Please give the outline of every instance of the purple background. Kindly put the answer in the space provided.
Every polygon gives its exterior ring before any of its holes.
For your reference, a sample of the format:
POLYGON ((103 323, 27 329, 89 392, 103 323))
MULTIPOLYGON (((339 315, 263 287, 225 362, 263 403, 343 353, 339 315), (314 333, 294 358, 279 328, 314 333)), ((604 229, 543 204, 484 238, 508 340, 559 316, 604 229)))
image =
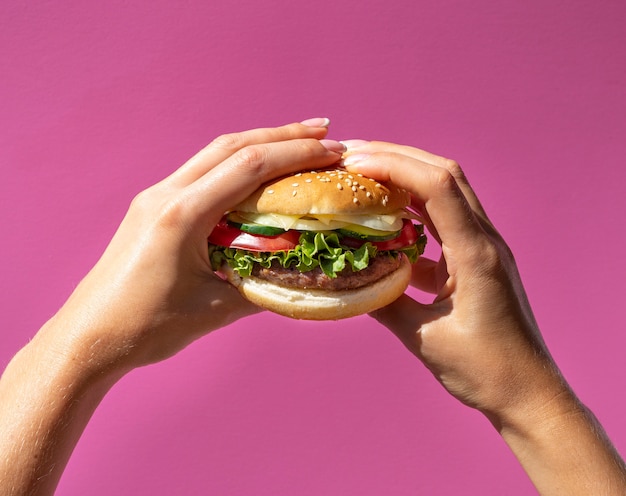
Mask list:
MULTIPOLYGON (((602 421, 620 451, 626 452, 624 289, 625 270, 626 42, 623 32, 626 4, 622 0, 434 1, 399 0, 294 2, 286 0, 207 2, 200 1, 18 2, 0 2, 0 228, 0 273, 2 277, 0 363, 2 367, 60 305, 103 250, 135 193, 165 176, 219 133, 322 116, 332 117, 331 139, 381 139, 411 144, 460 161, 515 254, 545 339, 574 389, 602 421)), ((168 361, 130 373, 107 396, 81 440, 61 482, 59 495, 159 494, 284 495, 529 494, 532 485, 484 417, 452 400, 390 333, 365 316, 338 323, 301 323, 266 314, 209 335, 168 361)))

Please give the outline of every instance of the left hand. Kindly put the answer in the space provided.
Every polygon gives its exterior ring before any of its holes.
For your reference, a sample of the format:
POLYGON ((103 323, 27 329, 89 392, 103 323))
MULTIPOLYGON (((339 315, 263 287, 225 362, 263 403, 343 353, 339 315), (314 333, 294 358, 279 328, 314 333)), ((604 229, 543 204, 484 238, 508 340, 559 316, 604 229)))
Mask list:
POLYGON ((212 272, 208 258, 207 238, 225 211, 247 197, 264 182, 279 175, 299 169, 324 167, 338 161, 343 148, 339 143, 323 139, 328 131, 319 118, 301 123, 276 128, 260 129, 220 136, 170 176, 137 196, 103 256, 77 288, 68 301, 48 325, 48 333, 56 331, 55 338, 47 342, 59 347, 59 353, 73 353, 85 366, 126 370, 169 357, 200 336, 257 311, 256 307, 244 300, 235 289, 212 272))

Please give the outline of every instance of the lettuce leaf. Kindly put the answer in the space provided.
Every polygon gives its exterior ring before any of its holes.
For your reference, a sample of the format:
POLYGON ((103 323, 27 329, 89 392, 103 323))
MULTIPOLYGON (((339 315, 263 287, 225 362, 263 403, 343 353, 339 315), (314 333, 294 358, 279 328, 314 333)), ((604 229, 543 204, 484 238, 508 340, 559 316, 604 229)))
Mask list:
MULTIPOLYGON (((319 267, 329 278, 335 278, 339 272, 349 267, 353 271, 359 271, 368 267, 370 259, 376 256, 377 248, 368 241, 357 249, 343 246, 337 233, 304 231, 300 236, 299 243, 293 250, 274 252, 257 252, 218 246, 210 245, 209 250, 211 265, 215 271, 226 261, 237 273, 243 277, 250 276, 255 263, 268 269, 275 261, 285 268, 295 267, 301 272, 306 272, 319 267)), ((418 243, 400 250, 406 254, 410 261, 414 263, 423 251, 423 243, 418 243)), ((389 256, 397 256, 400 251, 389 251, 389 256)))
POLYGON ((295 267, 301 272, 306 272, 319 267, 328 277, 335 278, 339 272, 349 267, 354 271, 362 270, 368 266, 370 258, 375 256, 376 248, 370 243, 366 243, 356 250, 345 247, 340 244, 339 236, 335 233, 309 232, 303 232, 300 237, 298 245, 293 250, 274 252, 256 252, 225 247, 210 246, 210 258, 212 267, 216 270, 223 262, 227 262, 237 273, 244 277, 251 275, 255 262, 268 269, 276 261, 284 268, 295 267))

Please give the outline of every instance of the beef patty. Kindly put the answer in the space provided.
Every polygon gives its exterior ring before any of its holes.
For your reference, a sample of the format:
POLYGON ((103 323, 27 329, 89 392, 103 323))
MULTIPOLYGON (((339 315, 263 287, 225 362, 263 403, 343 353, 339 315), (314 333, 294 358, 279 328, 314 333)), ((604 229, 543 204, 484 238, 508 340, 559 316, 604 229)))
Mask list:
POLYGON ((293 267, 285 268, 275 261, 270 268, 265 268, 256 263, 251 274, 257 278, 269 281, 282 286, 295 288, 312 289, 341 290, 358 288, 380 279, 386 275, 398 269, 400 265, 400 255, 395 257, 388 254, 382 254, 370 259, 368 267, 360 271, 353 271, 349 266, 338 273, 336 278, 328 277, 319 267, 307 272, 301 272, 293 267))

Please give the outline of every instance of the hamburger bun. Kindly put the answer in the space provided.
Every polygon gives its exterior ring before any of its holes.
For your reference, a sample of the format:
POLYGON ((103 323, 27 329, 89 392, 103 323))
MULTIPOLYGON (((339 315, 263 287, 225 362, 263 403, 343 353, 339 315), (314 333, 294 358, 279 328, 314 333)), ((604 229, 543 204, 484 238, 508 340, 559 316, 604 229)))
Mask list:
POLYGON ((410 205, 410 196, 408 192, 393 185, 381 183, 373 179, 364 177, 360 174, 352 174, 341 168, 335 168, 318 171, 299 172, 267 183, 232 210, 259 213, 275 213, 289 215, 327 215, 340 214, 377 215, 391 213, 410 205))
POLYGON ((246 299, 259 306, 278 314, 295 319, 308 320, 337 320, 356 316, 371 312, 390 304, 403 294, 407 287, 411 278, 411 265, 406 257, 402 256, 400 267, 396 270, 375 282, 359 288, 343 290, 330 290, 286 287, 255 277, 242 277, 225 263, 221 271, 230 283, 235 286, 246 299))
POLYGON ((423 250, 425 240, 420 227, 410 221, 416 217, 407 211, 411 198, 406 190, 336 167, 328 169, 295 173, 266 183, 228 213, 218 227, 221 231, 210 236, 209 243, 216 246, 211 255, 212 266, 248 300, 270 311, 295 319, 318 320, 336 320, 364 314, 388 305, 404 293, 411 279, 411 263, 423 250), (316 251, 318 236, 324 240, 313 266, 303 264, 306 234, 308 246, 314 245, 316 251), (299 252, 294 261, 285 262, 282 254, 299 252), (334 245, 329 248, 323 244, 332 237, 334 245), (243 270, 240 257, 245 258, 243 270))

